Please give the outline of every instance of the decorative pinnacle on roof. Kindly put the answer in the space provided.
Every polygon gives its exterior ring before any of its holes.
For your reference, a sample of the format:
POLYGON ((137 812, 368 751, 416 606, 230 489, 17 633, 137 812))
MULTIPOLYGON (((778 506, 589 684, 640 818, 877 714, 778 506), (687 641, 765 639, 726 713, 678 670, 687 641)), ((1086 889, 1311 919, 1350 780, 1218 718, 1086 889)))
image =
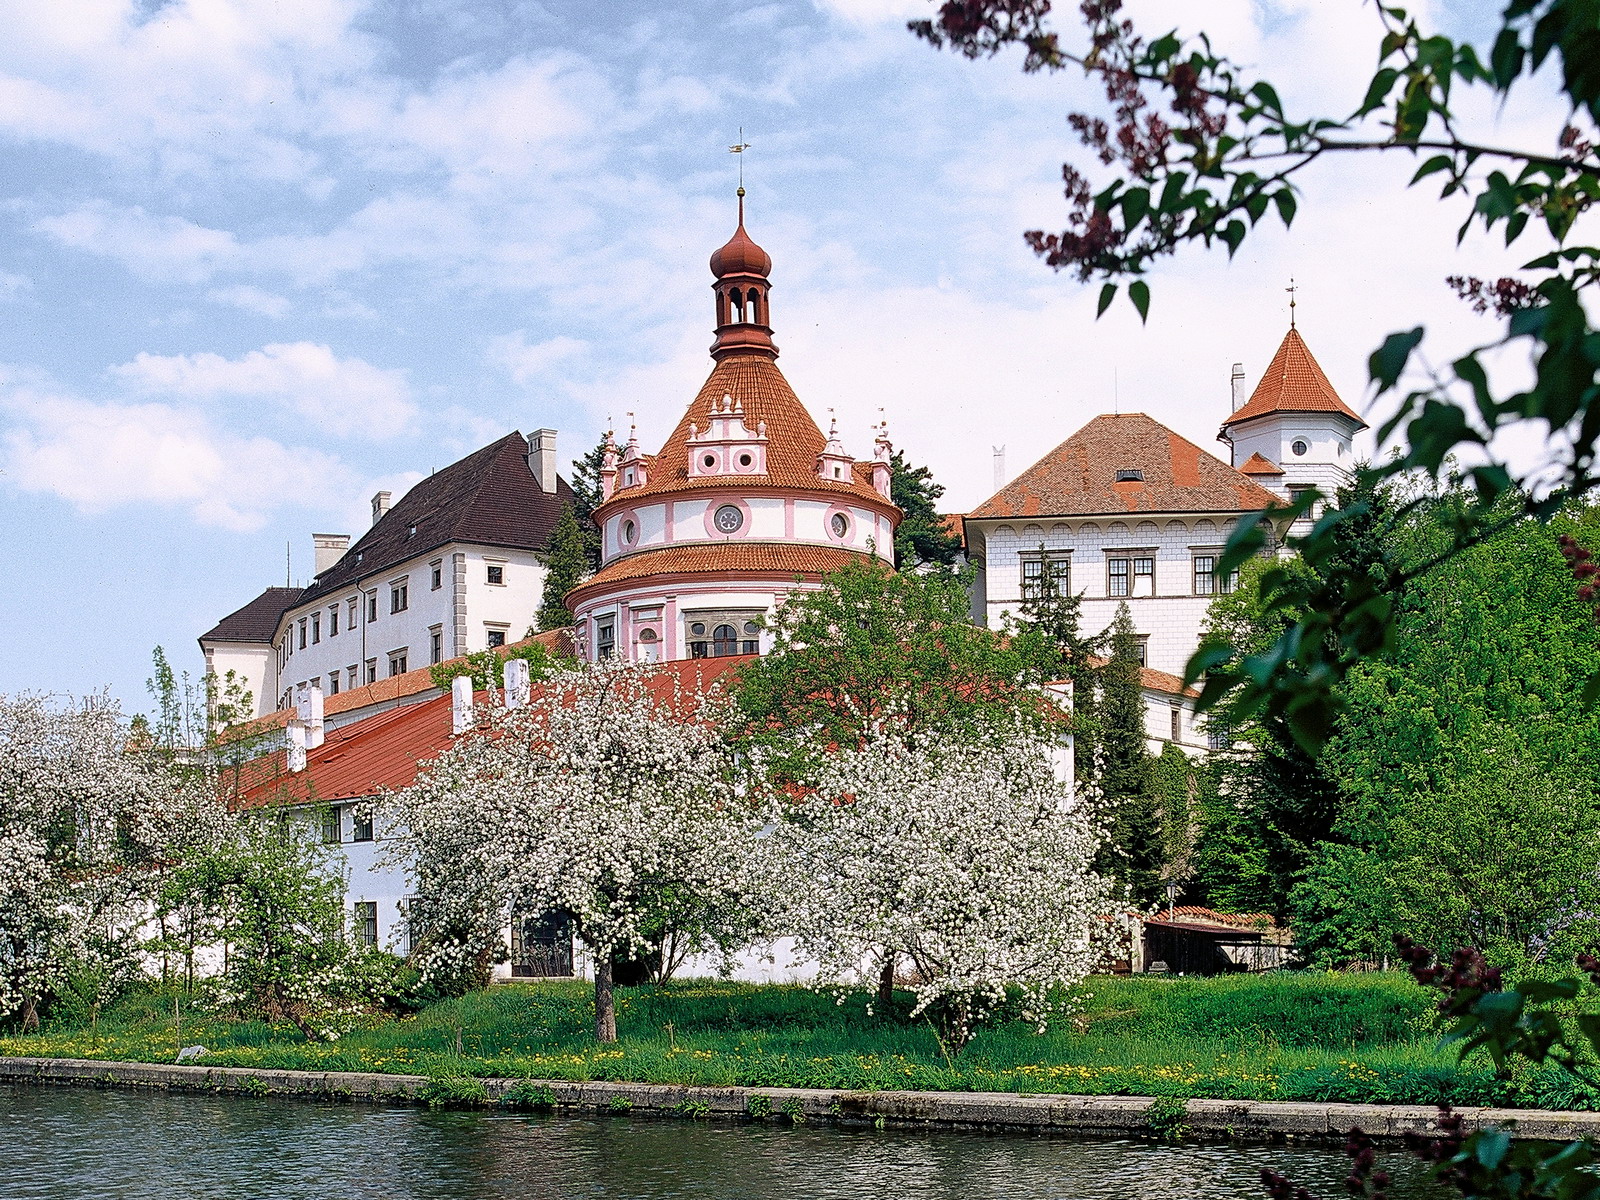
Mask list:
POLYGON ((772 341, 768 300, 772 259, 747 233, 744 226, 744 190, 741 185, 738 189, 738 223, 734 236, 711 256, 710 267, 715 277, 716 339, 711 348, 711 355, 719 360, 730 354, 744 353, 776 358, 778 350, 772 341))

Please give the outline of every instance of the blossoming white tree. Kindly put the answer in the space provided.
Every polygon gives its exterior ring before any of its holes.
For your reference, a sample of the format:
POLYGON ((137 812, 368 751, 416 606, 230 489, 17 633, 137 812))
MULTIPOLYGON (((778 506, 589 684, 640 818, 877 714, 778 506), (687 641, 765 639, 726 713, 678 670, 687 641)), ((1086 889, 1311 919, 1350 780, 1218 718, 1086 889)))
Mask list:
POLYGON ((417 957, 425 972, 446 974, 468 970, 497 952, 509 913, 556 913, 569 919, 594 962, 597 1039, 614 1042, 613 956, 645 951, 660 923, 691 910, 713 923, 722 915, 736 919, 751 906, 746 866, 762 816, 735 794, 728 754, 702 697, 680 693, 674 677, 636 666, 604 663, 550 675, 530 705, 491 710, 484 721, 431 764, 413 786, 392 800, 400 832, 390 855, 407 866, 425 903, 424 949, 417 957))
POLYGON ((1112 906, 1107 883, 1090 868, 1099 836, 1088 805, 1075 802, 1056 770, 1059 746, 1046 735, 1019 722, 995 726, 981 739, 926 735, 910 739, 880 738, 826 757, 817 767, 817 787, 805 793, 769 840, 775 874, 800 888, 786 916, 799 948, 819 962, 819 982, 853 983, 874 965, 904 955, 914 968, 915 1017, 927 1012, 947 1044, 958 1049, 1004 1001, 1009 987, 1022 991, 1029 1014, 1044 1021, 1056 989, 1084 978, 1096 963, 1112 906))
POLYGON ((0 1018, 17 1013, 24 1028, 36 1024, 39 1011, 76 974, 103 997, 138 970, 137 950, 164 875, 189 850, 216 835, 223 813, 203 775, 184 769, 158 747, 133 735, 114 704, 102 696, 57 705, 37 696, 0 697, 0 1018))

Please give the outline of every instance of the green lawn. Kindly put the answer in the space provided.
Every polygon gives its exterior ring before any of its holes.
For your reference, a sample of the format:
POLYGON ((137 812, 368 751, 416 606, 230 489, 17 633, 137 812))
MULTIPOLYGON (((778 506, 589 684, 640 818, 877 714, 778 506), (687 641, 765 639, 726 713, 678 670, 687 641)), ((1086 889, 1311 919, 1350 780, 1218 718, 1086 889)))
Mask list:
POLYGON ((620 1043, 602 1048, 591 1039, 590 988, 575 981, 503 986, 432 1006, 409 1018, 373 1021, 333 1043, 309 1043, 291 1027, 225 1020, 184 999, 181 1038, 174 1029, 173 992, 143 991, 127 996, 91 1026, 64 1022, 32 1035, 0 1037, 0 1054, 171 1062, 179 1042, 210 1047, 206 1064, 330 1070, 738 1085, 1170 1095, 1183 1097, 1477 1104, 1598 1108, 1600 1100, 1552 1071, 1527 1071, 1499 1081, 1485 1064, 1456 1065, 1453 1050, 1438 1048, 1430 996, 1402 975, 1281 974, 1211 979, 1100 978, 1078 989, 1080 1010, 1041 1036, 1020 1022, 985 1030, 956 1058, 947 1061, 927 1024, 908 1026, 868 1017, 864 995, 835 999, 800 987, 691 981, 624 991, 619 996, 620 1043))

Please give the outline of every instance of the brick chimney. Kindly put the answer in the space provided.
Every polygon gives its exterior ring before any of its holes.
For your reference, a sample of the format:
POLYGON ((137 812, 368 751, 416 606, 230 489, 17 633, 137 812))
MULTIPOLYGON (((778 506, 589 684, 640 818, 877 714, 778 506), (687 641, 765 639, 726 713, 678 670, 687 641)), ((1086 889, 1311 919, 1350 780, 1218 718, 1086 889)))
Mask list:
POLYGON ((319 576, 337 563, 349 547, 352 538, 347 534, 313 534, 314 573, 319 576))
POLYGON ((392 493, 386 490, 377 492, 373 497, 371 502, 372 510, 372 521, 374 525, 390 510, 392 493))
POLYGON ((542 427, 528 437, 528 452, 527 459, 530 471, 544 492, 553 494, 556 489, 557 468, 556 463, 556 448, 557 430, 542 427))

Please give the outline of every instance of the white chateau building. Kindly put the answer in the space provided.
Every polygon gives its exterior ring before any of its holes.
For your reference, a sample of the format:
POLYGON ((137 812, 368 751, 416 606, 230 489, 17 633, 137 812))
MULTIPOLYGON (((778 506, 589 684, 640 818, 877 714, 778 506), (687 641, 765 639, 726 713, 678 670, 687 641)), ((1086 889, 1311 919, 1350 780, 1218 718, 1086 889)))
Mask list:
POLYGON ((314 684, 329 698, 453 658, 523 638, 541 600, 546 570, 540 558, 563 506, 574 499, 569 485, 556 474, 556 431, 541 428, 528 438, 514 432, 419 482, 391 507, 389 492, 379 492, 372 500, 373 525, 352 545, 349 535, 314 534, 315 576, 307 588, 270 588, 199 638, 208 672, 223 678, 229 670, 252 692, 258 715, 293 707, 295 688, 314 684))

